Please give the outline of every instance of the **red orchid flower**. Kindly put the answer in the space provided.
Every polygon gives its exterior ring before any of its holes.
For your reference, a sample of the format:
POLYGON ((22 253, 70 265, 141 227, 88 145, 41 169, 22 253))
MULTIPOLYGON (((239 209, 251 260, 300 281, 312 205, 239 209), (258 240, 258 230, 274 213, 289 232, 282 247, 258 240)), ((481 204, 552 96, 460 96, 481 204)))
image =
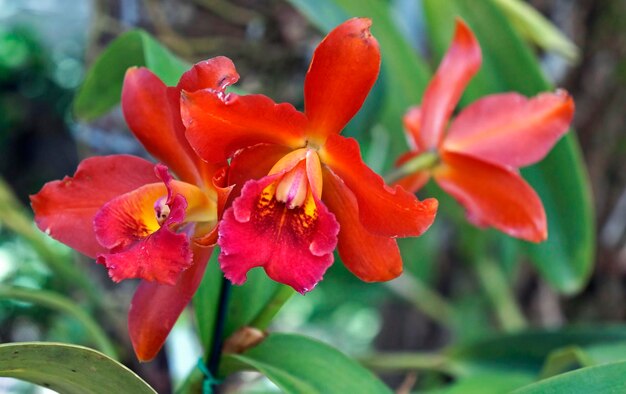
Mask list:
POLYGON ((175 181, 164 164, 156 165, 136 156, 118 155, 88 158, 81 163, 73 177, 47 183, 31 200, 37 226, 49 235, 104 265, 115 282, 131 278, 142 279, 134 295, 129 312, 129 332, 137 357, 142 361, 148 361, 157 354, 178 317, 192 297, 200 283, 217 236, 216 225, 219 214, 229 190, 220 186, 220 169, 226 162, 206 163, 197 156, 184 137, 184 128, 180 116, 180 92, 208 88, 218 89, 224 84, 238 77, 231 61, 222 57, 199 63, 183 75, 177 87, 167 87, 151 72, 144 68, 131 68, 126 73, 122 95, 122 108, 129 127, 148 152, 167 165, 180 179, 175 181))
POLYGON ((363 281, 385 281, 396 277, 402 272, 402 261, 395 238, 421 235, 433 223, 438 202, 432 198, 421 202, 399 187, 391 188, 363 163, 357 142, 338 134, 360 108, 379 73, 380 55, 378 43, 368 30, 372 22, 367 19, 350 19, 335 29, 317 46, 304 85, 305 111, 300 113, 290 104, 277 104, 264 95, 238 95, 219 89, 206 89, 193 92, 183 91, 181 112, 188 140, 201 157, 214 163, 231 158, 228 184, 236 184, 240 195, 225 212, 219 226, 220 264, 225 276, 235 284, 245 283, 247 271, 261 265, 272 279, 291 286, 302 294, 309 291, 317 284, 333 261, 333 252, 336 246, 346 267, 363 281))
POLYGON ((462 21, 457 20, 455 33, 451 46, 426 90, 421 107, 412 107, 405 116, 404 122, 409 142, 413 150, 402 156, 397 163, 405 169, 421 168, 396 182, 414 193, 432 176, 440 187, 465 207, 468 220, 479 227, 491 226, 511 236, 539 243, 547 238, 546 215, 541 201, 533 189, 521 176, 518 169, 540 161, 568 129, 574 113, 574 102, 566 92, 544 93, 530 99, 516 93, 494 94, 478 100, 466 108, 450 122, 450 117, 464 89, 481 64, 481 50, 473 33, 462 21))

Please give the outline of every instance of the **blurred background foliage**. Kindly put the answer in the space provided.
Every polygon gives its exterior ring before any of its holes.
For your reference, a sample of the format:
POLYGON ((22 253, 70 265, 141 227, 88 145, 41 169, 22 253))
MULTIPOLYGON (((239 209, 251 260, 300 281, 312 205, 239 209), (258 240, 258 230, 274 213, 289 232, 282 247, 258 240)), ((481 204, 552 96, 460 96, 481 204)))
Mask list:
MULTIPOLYGON (((574 96, 577 108, 573 126, 589 176, 593 201, 585 193, 586 174, 563 160, 572 160, 566 150, 523 174, 541 191, 548 190, 547 215, 560 221, 550 223, 551 237, 562 244, 538 251, 492 231, 477 231, 464 224, 461 210, 434 188, 419 196, 434 194, 442 199, 442 216, 422 239, 401 241, 407 275, 389 284, 362 284, 339 264, 334 264, 318 287, 305 297, 293 296, 272 324, 276 331, 303 333, 331 344, 378 370, 387 384, 402 391, 434 389, 455 380, 463 393, 487 380, 503 391, 529 383, 537 373, 554 374, 586 364, 574 352, 549 356, 553 350, 576 344, 588 354, 607 354, 597 348, 597 342, 626 342, 626 330, 619 325, 555 334, 523 331, 528 327, 543 329, 625 321, 626 294, 626 137, 623 113, 626 103, 626 4, 621 0, 532 0, 528 2, 576 44, 580 53, 560 44, 561 53, 524 31, 524 25, 502 0, 487 2, 494 7, 471 7, 471 1, 427 0, 334 1, 278 0, 0 0, 0 283, 0 342, 39 340, 76 343, 107 350, 108 343, 81 322, 80 312, 93 315, 124 364, 135 370, 159 392, 167 392, 193 368, 200 353, 200 339, 194 337, 192 328, 203 316, 184 315, 164 353, 153 363, 139 365, 134 359, 126 334, 125 318, 134 283, 111 284, 102 268, 47 239, 28 224, 28 195, 37 192, 45 182, 72 174, 79 160, 94 154, 128 153, 147 155, 128 132, 118 107, 80 119, 80 100, 71 105, 85 73, 112 40, 137 26, 149 32, 170 51, 188 63, 221 54, 233 59, 242 78, 237 87, 302 107, 302 83, 312 52, 325 32, 351 15, 374 16, 373 32, 383 47, 383 73, 363 108, 344 133, 360 140, 366 161, 382 174, 405 148, 400 119, 408 104, 418 103, 426 83, 449 43, 452 16, 459 12, 472 25, 487 55, 482 70, 464 96, 462 106, 491 91, 518 90, 530 95, 551 85, 565 88, 574 96), (536 68, 525 47, 497 42, 502 34, 528 39, 541 68, 536 68), (385 359, 394 351, 416 352, 414 359, 385 359), (544 360, 550 357, 569 361, 561 370, 544 360), (494 374, 493 360, 506 366, 507 375, 494 374), (62 295, 59 304, 41 302, 51 293, 62 295), (513 350, 504 358, 497 358, 503 342, 513 350), (446 348, 447 365, 431 353, 446 348), (31 298, 15 293, 16 287, 32 289, 31 298), (529 62, 522 76, 509 76, 529 62), (522 332, 516 337, 499 337, 507 332, 522 332), (560 179, 541 178, 555 172, 560 179)), ((272 390, 268 382, 244 374, 228 386, 272 390)), ((245 286, 240 290, 242 302, 261 293, 245 286)), ((0 390, 20 390, 24 387, 0 380, 0 390)))

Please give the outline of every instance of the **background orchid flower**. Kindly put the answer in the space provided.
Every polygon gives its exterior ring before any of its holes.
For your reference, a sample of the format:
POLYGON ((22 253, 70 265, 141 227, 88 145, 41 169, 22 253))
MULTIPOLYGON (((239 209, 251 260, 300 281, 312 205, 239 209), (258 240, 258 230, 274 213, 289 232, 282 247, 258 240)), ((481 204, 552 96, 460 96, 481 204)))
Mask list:
POLYGON ((73 177, 47 183, 31 200, 37 226, 54 238, 105 265, 113 281, 135 278, 143 279, 134 295, 129 312, 129 332, 137 357, 143 361, 151 360, 160 349, 181 312, 188 303, 199 285, 216 239, 216 226, 219 208, 224 202, 229 190, 219 186, 223 162, 206 163, 198 157, 186 141, 180 115, 179 99, 181 89, 188 91, 204 88, 219 88, 221 84, 237 78, 232 62, 225 58, 215 58, 197 64, 182 76, 177 87, 167 87, 151 72, 144 68, 132 68, 127 71, 122 92, 122 110, 131 130, 149 153, 168 166, 179 178, 175 180, 163 164, 156 165, 139 157, 120 155, 88 158, 81 163, 73 177))
POLYGON ((483 98, 470 105, 450 122, 450 117, 465 88, 481 65, 481 50, 473 33, 461 20, 457 20, 453 41, 425 93, 421 107, 413 107, 405 115, 404 122, 411 151, 400 157, 397 164, 402 166, 395 180, 409 191, 415 192, 432 176, 440 187, 465 207, 468 220, 479 227, 491 226, 511 236, 539 243, 547 238, 546 216, 541 200, 531 187, 521 176, 518 169, 540 161, 568 129, 574 113, 574 102, 566 92, 544 93, 530 99, 516 93, 495 94, 483 98))
POLYGON ((349 270, 364 281, 385 281, 396 277, 402 272, 402 263, 395 237, 419 236, 432 224, 437 208, 437 200, 429 199, 421 202, 401 188, 391 188, 362 162, 358 142, 338 134, 360 108, 377 77, 380 66, 379 44, 370 33, 371 20, 354 18, 338 26, 316 48, 304 85, 305 111, 300 113, 290 104, 277 104, 266 96, 226 94, 223 89, 206 89, 193 92, 184 91, 182 97, 182 114, 188 140, 201 157, 214 163, 232 158, 228 184, 237 185, 240 194, 226 211, 219 227, 220 265, 226 277, 236 284, 244 283, 248 270, 261 265, 272 279, 291 286, 301 293, 309 291, 316 285, 333 261, 333 251, 337 245, 342 260, 349 270))

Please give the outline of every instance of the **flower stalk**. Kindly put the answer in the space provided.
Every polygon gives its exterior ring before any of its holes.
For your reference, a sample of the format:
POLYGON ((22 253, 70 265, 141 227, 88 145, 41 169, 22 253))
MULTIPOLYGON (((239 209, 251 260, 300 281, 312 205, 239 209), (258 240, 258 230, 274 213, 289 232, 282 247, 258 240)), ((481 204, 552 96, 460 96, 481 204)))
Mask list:
POLYGON ((415 157, 389 172, 384 177, 386 183, 391 184, 403 178, 416 172, 427 170, 435 166, 439 159, 438 154, 435 152, 425 152, 415 157))

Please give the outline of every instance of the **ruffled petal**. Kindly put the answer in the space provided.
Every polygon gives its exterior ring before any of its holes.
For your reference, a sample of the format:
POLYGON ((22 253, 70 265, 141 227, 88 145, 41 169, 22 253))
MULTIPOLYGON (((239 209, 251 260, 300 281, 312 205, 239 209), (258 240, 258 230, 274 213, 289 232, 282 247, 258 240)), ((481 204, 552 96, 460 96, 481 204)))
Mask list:
POLYGON ((239 76, 232 61, 228 58, 223 56, 219 56, 210 59, 198 62, 188 71, 182 75, 177 86, 180 89, 185 90, 190 92, 202 89, 211 89, 217 91, 224 91, 226 87, 235 83, 239 80, 239 76))
MULTIPOLYGON (((398 185, 402 186, 405 190, 411 193, 415 193, 423 187, 427 183, 430 178, 430 171, 417 171, 402 178, 394 182, 393 181, 393 185, 398 185)), ((396 167, 398 167, 412 159, 418 156, 421 153, 415 152, 407 152, 400 156, 396 162, 396 167)))
POLYGON ((374 235, 364 228, 359 219, 358 207, 356 199, 353 194, 340 179, 326 169, 324 173, 324 201, 335 215, 340 225, 338 248, 339 254, 345 266, 355 275, 362 280, 368 282, 391 280, 402 273, 402 260, 396 240, 389 237, 374 235))
POLYGON ((285 103, 277 104, 268 97, 261 95, 247 95, 241 96, 233 93, 225 94, 208 90, 201 90, 196 92, 183 92, 181 100, 181 110, 183 121, 187 129, 186 135, 191 145, 202 158, 210 162, 221 162, 232 156, 237 150, 261 143, 275 144, 293 147, 301 147, 305 145, 304 132, 307 118, 290 104, 285 103))
POLYGON ((425 92, 422 104, 422 120, 420 134, 421 141, 420 145, 423 150, 429 150, 438 146, 447 123, 467 84, 480 67, 481 61, 481 51, 478 43, 472 32, 463 21, 457 18, 455 31, 452 43, 425 92))
POLYGON ((442 157, 443 162, 433 173, 434 178, 444 191, 453 196, 459 203, 465 207, 468 220, 479 227, 491 226, 511 236, 534 242, 541 242, 547 238, 547 226, 545 212, 541 201, 535 192, 522 178, 517 172, 506 168, 478 160, 472 157, 450 152, 443 152, 442 157))
POLYGON ((419 236, 428 229, 434 220, 438 205, 437 200, 431 198, 420 202, 413 194, 407 192, 399 186, 392 188, 386 185, 381 177, 368 168, 362 161, 358 143, 353 139, 335 135, 331 135, 319 154, 323 163, 327 165, 346 185, 353 192, 358 204, 360 221, 367 230, 378 235, 390 237, 398 237, 419 236))
POLYGON ((118 197, 105 204, 94 218, 94 226, 97 238, 100 244, 110 250, 110 253, 98 255, 98 263, 106 266, 112 279, 117 282, 130 278, 138 278, 168 284, 174 284, 180 273, 189 267, 192 258, 188 234, 176 232, 185 220, 189 221, 191 215, 196 220, 206 222, 215 221, 217 217, 217 210, 215 202, 210 202, 198 187, 178 181, 174 181, 165 166, 157 165, 155 170, 164 183, 147 185, 118 197), (185 196, 189 197, 190 204, 185 196))
POLYGON ((516 93, 499 94, 482 98, 466 108, 453 122, 446 138, 443 143, 443 149, 473 156, 482 160, 518 168, 532 164, 542 159, 568 129, 574 114, 574 101, 564 90, 553 93, 544 93, 530 99, 516 93))
POLYGON ((98 263, 106 266, 113 281, 118 282, 125 279, 137 278, 171 285, 175 284, 181 272, 188 268, 192 263, 192 254, 188 234, 174 232, 171 227, 181 224, 184 218, 187 203, 183 196, 177 194, 168 205, 170 210, 169 216, 160 228, 153 232, 145 228, 151 225, 146 218, 138 218, 129 216, 129 210, 140 207, 132 200, 113 200, 113 204, 106 204, 95 217, 94 224, 99 241, 105 246, 113 252, 99 255, 97 259, 98 263))
POLYGON ((273 197, 277 182, 283 174, 276 174, 257 181, 252 180, 246 183, 240 196, 225 213, 219 227, 219 244, 221 248, 219 261, 225 276, 235 284, 245 283, 247 271, 255 267, 262 266, 271 279, 290 286, 300 293, 308 292, 314 288, 333 261, 333 252, 337 243, 338 223, 321 201, 317 200, 310 194, 308 200, 300 207, 288 210, 284 203, 279 202, 273 197))
POLYGON ((150 154, 167 165, 183 180, 197 184, 204 181, 212 176, 213 168, 203 168, 208 166, 195 153, 185 138, 185 130, 181 120, 179 107, 180 89, 166 87, 157 76, 147 69, 143 68, 131 68, 126 72, 122 93, 122 109, 129 128, 150 154))
POLYGON ((213 249, 194 246, 193 251, 193 265, 181 274, 179 279, 173 286, 152 282, 141 281, 134 295, 129 309, 128 326, 131 341, 138 359, 143 362, 152 360, 162 347, 169 333, 180 315, 195 293, 203 277, 209 259, 213 249))
POLYGON ((35 214, 35 221, 38 227, 53 238, 92 258, 106 250, 97 242, 93 226, 93 221, 98 211, 105 203, 118 196, 150 183, 158 182, 159 179, 155 176, 153 164, 141 158, 127 155, 112 155, 85 159, 80 163, 74 176, 47 183, 38 193, 30 197, 33 210, 35 214))
POLYGON ((330 134, 338 134, 353 116, 358 112, 377 78, 380 67, 380 54, 378 42, 370 33, 371 20, 363 18, 353 18, 343 23, 330 32, 316 49, 305 80, 304 92, 305 96, 305 112, 309 120, 308 135, 314 137, 323 138, 330 134))

